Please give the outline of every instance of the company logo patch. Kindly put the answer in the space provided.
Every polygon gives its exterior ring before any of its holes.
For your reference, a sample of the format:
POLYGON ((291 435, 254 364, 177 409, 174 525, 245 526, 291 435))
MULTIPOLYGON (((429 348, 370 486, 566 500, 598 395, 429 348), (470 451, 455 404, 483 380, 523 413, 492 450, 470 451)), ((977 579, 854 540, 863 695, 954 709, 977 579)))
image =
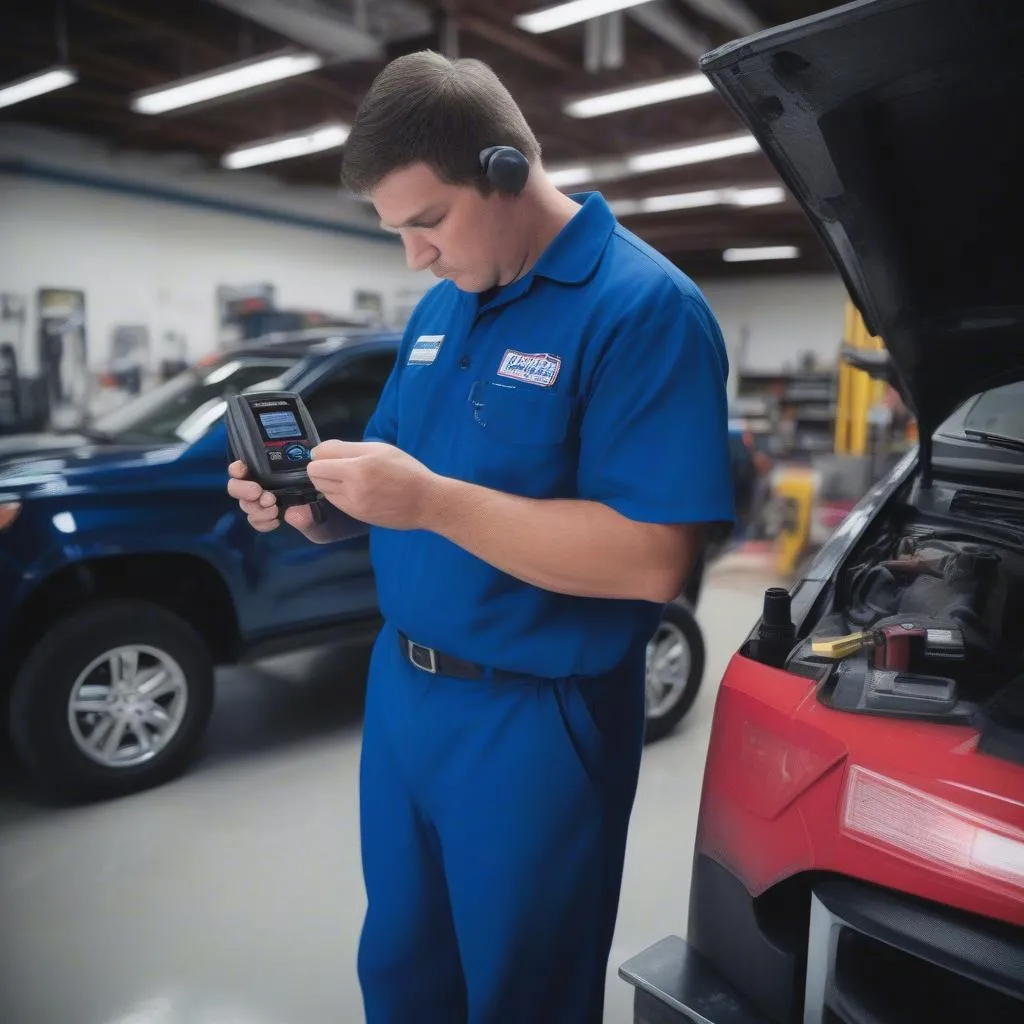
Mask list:
POLYGON ((408 358, 408 364, 429 364, 434 362, 444 339, 445 335, 423 335, 418 338, 413 345, 408 358))
POLYGON ((550 387, 555 383, 561 366, 561 359, 557 356, 545 353, 529 354, 510 349, 505 352, 498 370, 498 375, 543 387, 550 387))

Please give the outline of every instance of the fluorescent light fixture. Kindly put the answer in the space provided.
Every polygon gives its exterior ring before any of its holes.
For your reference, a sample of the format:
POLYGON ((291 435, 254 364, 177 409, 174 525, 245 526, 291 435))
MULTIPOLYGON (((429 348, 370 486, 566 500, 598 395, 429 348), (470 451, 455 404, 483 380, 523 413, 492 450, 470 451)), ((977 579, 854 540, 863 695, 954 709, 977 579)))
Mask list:
POLYGON ((782 202, 785 198, 785 193, 781 186, 751 189, 725 188, 655 196, 636 199, 613 200, 608 206, 618 215, 626 215, 662 212, 723 205, 729 205, 744 208, 782 202))
POLYGON ((720 190, 705 190, 685 193, 613 201, 608 205, 618 215, 664 212, 674 210, 691 209, 719 205, 722 201, 722 194, 720 190))
POLYGON ((249 61, 138 94, 132 99, 132 109, 143 114, 158 114, 306 73, 321 67, 324 61, 319 55, 311 53, 285 53, 249 61))
POLYGON ((661 81, 586 97, 568 103, 563 110, 572 117, 582 118, 600 116, 633 108, 686 98, 710 92, 714 89, 704 74, 692 74, 661 81))
POLYGON ((6 107, 70 85, 77 81, 78 77, 75 71, 66 67, 53 67, 0 87, 0 107, 6 107))
POLYGON ((751 134, 742 134, 736 136, 669 149, 637 154, 627 157, 625 162, 628 170, 634 173, 641 173, 682 166, 756 152, 760 146, 751 134))
POLYGON ((555 5, 517 16, 514 21, 518 28, 539 35, 581 22, 586 21, 648 2, 648 0, 573 0, 569 2, 555 5))
POLYGON ((547 171, 547 176, 556 187, 570 186, 590 180, 593 172, 589 167, 581 165, 547 171))
MULTIPOLYGON (((759 151, 759 145, 752 135, 745 133, 703 141, 672 148, 590 160, 587 164, 550 168, 547 173, 558 187, 583 181, 605 181, 622 179, 637 174, 712 161, 759 151)), ((770 193, 765 193, 764 202, 775 202, 770 193)), ((758 205, 751 195, 749 205, 758 205)))
POLYGON ((751 207, 776 204, 785 201, 785 190, 779 186, 734 190, 731 200, 736 206, 751 207))
POLYGON ((725 262, 738 262, 793 259, 800 255, 800 250, 794 246, 776 246, 768 247, 732 248, 724 250, 722 255, 725 262))
POLYGON ((340 147, 344 144, 351 129, 342 124, 326 124, 302 132, 261 140, 227 152, 221 159, 222 166, 229 169, 240 169, 303 156, 340 147))

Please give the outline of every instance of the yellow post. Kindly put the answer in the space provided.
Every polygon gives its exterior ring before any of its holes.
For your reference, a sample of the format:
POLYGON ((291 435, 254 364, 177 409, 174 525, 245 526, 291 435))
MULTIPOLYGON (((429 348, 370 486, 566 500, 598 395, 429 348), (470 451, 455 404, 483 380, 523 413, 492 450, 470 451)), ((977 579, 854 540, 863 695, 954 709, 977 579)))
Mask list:
POLYGON ((776 499, 782 503, 785 510, 782 527, 776 540, 776 563, 779 573, 785 577, 792 576, 809 541, 812 510, 815 498, 816 484, 816 474, 810 468, 793 466, 779 472, 775 489, 776 499))
MULTIPOLYGON (((849 452, 850 434, 850 423, 851 379, 852 369, 844 360, 840 359, 838 368, 836 417, 834 437, 834 447, 836 454, 845 454, 849 452)), ((854 319, 855 309, 849 300, 846 305, 843 339, 849 343, 854 333, 854 319)))
MULTIPOLYGON (((874 380, 866 373, 842 362, 839 371, 835 439, 834 449, 837 454, 862 455, 866 453, 868 437, 868 414, 871 407, 884 399, 885 387, 883 382, 874 380)), ((880 338, 869 334, 859 313, 851 300, 846 300, 844 340, 849 347, 860 349, 880 350, 884 347, 880 338)))

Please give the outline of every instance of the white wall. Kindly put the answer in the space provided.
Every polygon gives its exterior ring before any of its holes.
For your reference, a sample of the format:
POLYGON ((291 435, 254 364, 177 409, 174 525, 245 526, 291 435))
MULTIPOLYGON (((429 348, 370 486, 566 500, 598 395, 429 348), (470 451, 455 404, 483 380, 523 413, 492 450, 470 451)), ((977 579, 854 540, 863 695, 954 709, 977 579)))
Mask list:
POLYGON ((356 289, 382 292, 387 317, 409 289, 421 294, 432 282, 426 274, 408 271, 398 239, 364 237, 341 233, 347 227, 371 233, 377 224, 370 209, 325 190, 286 189, 261 179, 197 173, 185 159, 148 161, 109 154, 83 143, 46 136, 27 140, 0 133, 0 291, 23 294, 28 315, 19 356, 24 373, 36 371, 36 290, 41 287, 80 289, 85 292, 90 367, 100 369, 109 357, 112 332, 116 325, 147 325, 154 352, 167 332, 178 332, 188 340, 188 356, 194 359, 217 347, 217 285, 274 284, 279 308, 309 308, 342 316, 353 312, 356 289), (241 202, 254 209, 314 220, 320 227, 296 226, 187 204, 188 200, 241 202), (54 173, 129 187, 158 187, 178 197, 176 202, 47 179, 54 173))
MULTIPOLYGON (((433 283, 428 274, 408 272, 398 243, 336 233, 342 227, 373 233, 377 224, 373 209, 328 189, 288 189, 266 174, 220 172, 203 168, 193 157, 118 153, 94 141, 33 128, 0 125, 0 290, 23 293, 29 312, 22 363, 25 372, 34 372, 36 289, 44 286, 85 290, 91 367, 100 369, 108 356, 112 328, 120 324, 147 324, 154 349, 167 330, 183 333, 193 359, 216 346, 216 286, 269 282, 275 284, 281 308, 307 307, 341 315, 351 312, 356 289, 383 292, 387 313, 433 283), (47 170, 102 181, 156 187, 201 201, 222 201, 317 220, 321 229, 284 225, 241 215, 47 180, 47 170)), ((777 371, 793 365, 808 350, 830 364, 835 358, 842 334, 845 290, 838 275, 800 275, 698 281, 716 312, 729 348, 733 380, 740 369, 777 371)))
POLYGON ((697 281, 718 317, 729 351, 733 378, 741 370, 777 371, 795 367, 803 353, 811 351, 825 364, 834 364, 842 338, 846 289, 837 274, 760 277, 697 281))
POLYGON ((258 221, 236 216, 43 182, 0 176, 0 290, 25 294, 29 313, 22 356, 26 372, 34 371, 35 293, 39 287, 75 288, 85 291, 90 367, 101 367, 108 356, 113 328, 118 325, 147 324, 153 346, 170 330, 185 336, 191 359, 213 350, 217 343, 216 286, 270 282, 277 286, 276 299, 281 308, 306 307, 340 315, 353 311, 353 291, 362 288, 382 292, 389 303, 403 287, 425 288, 429 282, 405 269, 401 246, 258 221))

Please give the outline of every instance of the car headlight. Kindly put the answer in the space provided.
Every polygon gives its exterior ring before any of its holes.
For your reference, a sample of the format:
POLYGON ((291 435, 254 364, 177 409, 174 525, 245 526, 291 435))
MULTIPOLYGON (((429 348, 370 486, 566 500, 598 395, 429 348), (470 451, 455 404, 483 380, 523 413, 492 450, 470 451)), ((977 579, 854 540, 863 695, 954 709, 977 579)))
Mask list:
POLYGON ((11 526, 17 517, 21 507, 21 502, 5 502, 0 504, 0 532, 11 526))

